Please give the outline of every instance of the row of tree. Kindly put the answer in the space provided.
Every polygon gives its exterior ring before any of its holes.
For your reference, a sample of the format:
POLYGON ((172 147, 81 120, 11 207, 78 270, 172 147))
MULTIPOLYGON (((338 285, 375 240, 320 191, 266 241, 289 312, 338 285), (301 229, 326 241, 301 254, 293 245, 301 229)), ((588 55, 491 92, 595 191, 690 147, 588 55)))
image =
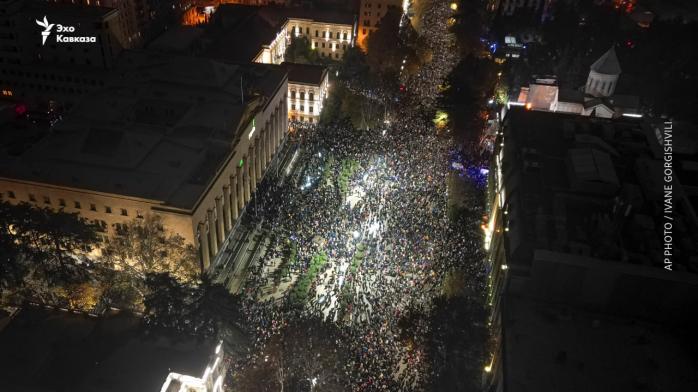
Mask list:
POLYGON ((104 228, 74 213, 36 207, 26 203, 15 205, 0 201, 0 288, 4 301, 19 302, 29 300, 60 305, 74 305, 87 308, 100 304, 141 310, 146 292, 145 284, 147 273, 168 273, 182 283, 192 283, 198 279, 200 270, 194 248, 179 235, 164 230, 160 216, 152 215, 135 219, 121 226, 117 233, 107 237, 104 228))

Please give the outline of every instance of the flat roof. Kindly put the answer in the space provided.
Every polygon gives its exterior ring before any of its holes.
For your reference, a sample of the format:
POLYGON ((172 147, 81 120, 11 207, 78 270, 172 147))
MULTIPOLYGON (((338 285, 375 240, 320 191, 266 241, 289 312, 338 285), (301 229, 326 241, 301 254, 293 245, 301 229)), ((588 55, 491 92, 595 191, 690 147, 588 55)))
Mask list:
POLYGON ((140 319, 125 313, 113 313, 98 317, 36 307, 28 307, 21 310, 0 334, 0 376, 4 390, 42 392, 68 391, 81 392, 146 392, 159 391, 168 374, 172 372, 201 376, 216 347, 214 342, 199 341, 190 337, 165 337, 147 333, 140 319))
POLYGON ((287 70, 289 83, 300 83, 305 84, 320 85, 325 77, 328 71, 327 67, 320 65, 304 64, 285 62, 280 65, 287 70))
POLYGON ((659 391, 679 391, 698 390, 698 376, 695 371, 698 366, 698 361, 684 337, 677 331, 663 326, 631 320, 627 320, 507 295, 503 305, 503 358, 505 390, 521 392, 552 391, 580 392, 595 391, 631 391, 636 390, 659 391))
MULTIPOLYGON (((529 110, 519 107, 511 107, 503 121, 503 186, 506 194, 508 231, 504 235, 510 265, 525 268, 530 266, 534 249, 549 249, 604 259, 663 268, 661 253, 661 212, 653 206, 663 198, 661 157, 657 152, 658 144, 654 131, 647 123, 633 119, 604 119, 560 113, 529 110)), ((688 256, 695 253, 695 241, 676 241, 675 267, 694 270, 698 267, 688 256)), ((696 222, 690 214, 683 214, 687 225, 674 228, 675 238, 695 239, 696 222)), ((678 183, 673 186, 676 206, 686 193, 678 183)))
POLYGON ((286 77, 285 71, 280 67, 257 64, 228 64, 206 59, 127 50, 122 57, 112 80, 105 88, 87 96, 49 134, 18 157, 0 156, 0 176, 12 179, 23 180, 152 200, 174 208, 192 209, 219 168, 233 151, 243 127, 269 98, 273 96, 286 77), (241 80, 245 83, 246 96, 244 106, 240 98, 241 80))

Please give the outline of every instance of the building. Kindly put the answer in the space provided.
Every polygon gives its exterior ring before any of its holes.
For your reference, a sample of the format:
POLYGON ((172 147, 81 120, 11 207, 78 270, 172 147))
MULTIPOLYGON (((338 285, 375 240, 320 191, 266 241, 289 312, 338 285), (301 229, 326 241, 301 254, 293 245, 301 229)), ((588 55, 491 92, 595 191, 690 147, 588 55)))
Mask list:
POLYGON ((381 20, 385 15, 389 7, 396 7, 402 9, 404 1, 402 0, 361 0, 359 10, 359 22, 357 38, 357 43, 363 50, 367 50, 367 40, 371 33, 375 32, 378 28, 381 20))
POLYGON ((620 95, 615 93, 621 71, 620 65, 614 49, 612 47, 591 65, 585 86, 579 90, 559 88, 555 76, 538 78, 527 87, 522 87, 517 100, 515 104, 534 110, 570 113, 586 116, 606 118, 629 117, 642 117, 640 106, 639 97, 632 95, 620 95))
POLYGON ((356 24, 354 16, 348 13, 305 8, 259 7, 234 4, 223 4, 216 10, 206 28, 207 34, 202 38, 204 50, 200 53, 205 56, 226 61, 245 62, 249 61, 270 64, 281 64, 284 60, 286 49, 293 37, 306 37, 312 47, 321 57, 334 60, 340 60, 347 49, 355 44, 356 24))
MULTIPOLYGON (((3 381, 3 391, 33 391, 40 392, 63 391, 85 392, 160 391, 165 377, 169 374, 203 374, 207 368, 215 369, 209 359, 215 352, 214 363, 222 351, 215 342, 198 340, 188 336, 161 336, 147 332, 141 319, 129 313, 110 310, 101 314, 89 314, 62 309, 29 305, 23 308, 8 313, 0 308, 0 349, 3 354, 0 358, 0 375, 3 381)), ((210 375, 217 379, 225 364, 219 359, 218 370, 209 370, 210 375)), ((217 391, 212 388, 203 391, 217 391)))
MULTIPOLYGON (((643 356, 658 351, 657 358, 673 358, 661 367, 677 377, 654 377, 648 390, 675 390, 676 382, 687 377, 670 369, 674 361, 686 357, 680 345, 667 330, 696 325, 694 313, 684 311, 698 305, 698 226, 693 179, 681 177, 680 171, 671 181, 673 243, 666 245, 664 204, 667 196, 663 185, 664 148, 658 141, 657 125, 638 118, 604 119, 514 107, 507 114, 497 135, 489 185, 489 213, 483 225, 490 273, 489 284, 490 324, 497 339, 497 346, 482 380, 491 391, 551 390, 606 390, 607 385, 619 386, 608 390, 632 390, 633 377, 644 374, 638 363, 620 369, 605 365, 623 356, 621 352, 629 346, 626 331, 655 331, 657 338, 643 356), (624 339, 614 342, 597 338, 603 333, 624 339), (672 250, 671 265, 667 264, 667 249, 672 250), (556 368, 556 363, 567 364, 567 369, 556 368)), ((676 154, 676 167, 695 167, 692 163, 676 154)), ((687 363, 680 363, 673 369, 685 369, 687 363)), ((689 385, 697 386, 698 382, 693 378, 689 385)))
POLYGON ((76 4, 88 7, 100 7, 111 8, 117 10, 117 17, 115 21, 116 27, 121 33, 119 43, 124 48, 135 48, 141 45, 149 18, 149 6, 147 0, 47 0, 59 4, 72 5, 76 4))
POLYGON ((215 349, 211 359, 206 367, 202 372, 202 377, 197 377, 175 372, 170 372, 161 388, 160 392, 178 392, 182 391, 191 392, 224 392, 224 381, 227 369, 226 362, 224 358, 223 343, 220 342, 215 349))
POLYGON ((114 23, 118 15, 118 11, 110 8, 102 7, 92 7, 27 0, 4 0, 0 5, 0 85, 4 98, 27 104, 31 106, 44 105, 69 107, 73 105, 85 94, 103 86, 106 76, 105 70, 110 69, 121 50, 119 32, 114 23), (76 32, 63 34, 67 36, 84 36, 95 37, 94 42, 71 43, 55 41, 58 35, 55 29, 47 37, 46 43, 42 45, 42 29, 35 21, 45 18, 52 24, 76 27, 76 32))
POLYGON ((101 226, 105 236, 116 234, 121 224, 152 214, 161 215, 166 228, 179 234, 199 248, 203 270, 207 269, 250 198, 287 133, 287 73, 280 67, 258 64, 234 65, 205 59, 132 51, 124 52, 114 79, 108 86, 86 98, 45 137, 18 155, 4 155, 0 161, 0 191, 10 203, 26 202, 77 213, 101 226))
POLYGON ((328 91, 329 84, 328 79, 328 71, 326 67, 317 65, 286 63, 281 64, 287 69, 288 75, 288 105, 289 109, 288 114, 290 121, 298 121, 314 123, 318 122, 328 91))

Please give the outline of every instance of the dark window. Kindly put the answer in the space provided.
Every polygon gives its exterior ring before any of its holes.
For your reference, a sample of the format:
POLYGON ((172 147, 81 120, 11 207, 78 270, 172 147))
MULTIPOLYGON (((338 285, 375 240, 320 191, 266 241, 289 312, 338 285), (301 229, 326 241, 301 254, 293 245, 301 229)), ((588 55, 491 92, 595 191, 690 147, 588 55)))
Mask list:
POLYGON ((59 206, 61 207, 65 207, 66 205, 66 203, 64 199, 59 199, 59 206))
POLYGON ((314 93, 310 92, 309 95, 309 99, 310 101, 314 101, 314 93))
POLYGON ((112 213, 112 211, 111 207, 107 206, 105 206, 105 212, 108 213, 112 213))
POLYGON ((121 209, 121 215, 124 216, 128 216, 128 213, 126 209, 121 209))
POLYGON ((81 207, 81 206, 80 202, 76 201, 74 202, 74 206, 76 209, 80 209, 81 207))
POLYGON ((13 191, 8 191, 7 194, 8 192, 8 197, 13 199, 17 198, 16 197, 13 191))
POLYGON ((36 202, 36 199, 34 195, 33 194, 29 194, 28 196, 30 201, 32 202, 36 202))
POLYGON ((90 206, 90 210, 93 211, 97 211, 96 204, 92 204, 91 202, 90 206))

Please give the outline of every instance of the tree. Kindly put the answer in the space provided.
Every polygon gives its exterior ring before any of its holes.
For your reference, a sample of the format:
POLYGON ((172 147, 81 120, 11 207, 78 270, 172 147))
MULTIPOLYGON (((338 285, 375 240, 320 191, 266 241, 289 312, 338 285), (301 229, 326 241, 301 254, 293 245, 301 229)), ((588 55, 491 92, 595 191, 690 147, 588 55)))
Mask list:
POLYGON ((181 283, 168 273, 148 273, 145 277, 145 284, 148 290, 144 300, 145 311, 144 316, 145 321, 151 328, 164 330, 181 333, 190 330, 188 320, 187 322, 188 304, 192 295, 191 290, 187 285, 181 283))
MULTIPOLYGON (((24 258, 35 262, 31 267, 34 273, 40 273, 49 281, 54 282, 78 279, 85 279, 85 269, 78 266, 77 257, 87 254, 96 246, 98 239, 96 226, 80 216, 76 213, 66 213, 61 210, 55 211, 49 208, 38 208, 26 203, 21 203, 17 205, 2 203, 2 216, 0 226, 2 233, 4 246, 12 260, 5 263, 5 268, 18 267, 18 262, 24 258)), ((86 266, 83 262, 80 266, 86 266)))
POLYGON ((8 203, 0 201, 0 289, 13 289, 20 286, 28 271, 27 267, 22 261, 24 251, 23 244, 18 241, 16 231, 14 228, 14 206, 8 203))
POLYGON ((241 309, 241 303, 239 297, 232 295, 224 286, 212 282, 208 276, 201 276, 199 281, 195 282, 183 283, 168 273, 148 273, 145 279, 146 293, 144 301, 144 315, 147 323, 151 328, 196 336, 203 339, 215 338, 224 340, 228 346, 240 350, 246 347, 245 323, 241 309))
POLYGON ((317 52, 311 48, 311 44, 307 37, 303 36, 298 37, 292 36, 291 42, 286 49, 285 57, 285 61, 294 63, 305 64, 316 64, 320 62, 317 52))
POLYGON ((142 218, 136 218, 122 226, 116 234, 108 239, 103 254, 103 259, 115 268, 125 271, 132 277, 143 281, 147 273, 169 273, 175 278, 182 282, 192 282, 200 272, 197 255, 193 245, 185 243, 184 238, 178 234, 165 231, 161 216, 150 214, 142 218))
POLYGON ((401 42, 400 35, 400 25, 401 11, 396 7, 390 6, 380 22, 379 28, 368 37, 367 46, 367 62, 373 70, 382 72, 390 69, 394 70, 400 67, 403 56, 399 43, 401 42))

